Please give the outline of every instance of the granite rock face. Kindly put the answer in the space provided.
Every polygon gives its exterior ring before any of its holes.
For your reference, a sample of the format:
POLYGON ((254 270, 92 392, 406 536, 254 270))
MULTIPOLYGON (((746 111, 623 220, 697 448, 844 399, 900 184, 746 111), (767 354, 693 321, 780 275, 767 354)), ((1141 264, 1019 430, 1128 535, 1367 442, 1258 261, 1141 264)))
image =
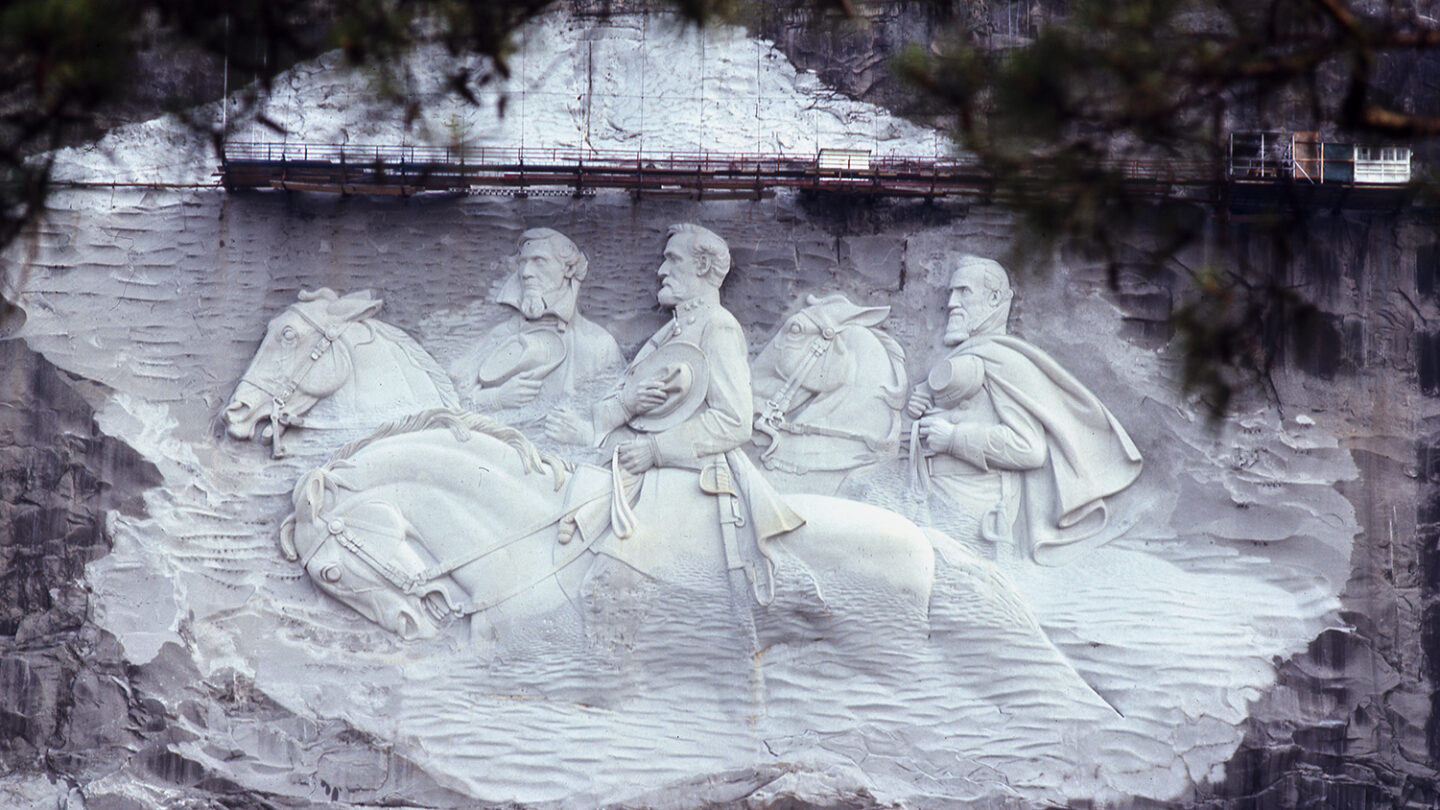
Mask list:
MULTIPOLYGON (((700 218, 737 246, 726 305, 744 315, 753 348, 783 323, 807 290, 830 289, 896 308, 887 326, 912 353, 911 375, 922 375, 938 356, 934 337, 944 320, 935 305, 953 246, 1002 256, 1012 226, 1002 211, 883 204, 833 220, 790 199, 745 203, 453 199, 378 201, 210 193, 132 200, 92 230, 83 193, 66 198, 81 219, 46 230, 47 256, 75 256, 69 270, 47 258, 33 265, 25 343, 62 360, 97 406, 96 425, 124 436, 153 461, 145 474, 111 470, 102 478, 146 497, 144 513, 115 515, 109 536, 117 550, 88 566, 91 613, 123 643, 123 688, 104 678, 72 678, 86 720, 49 741, 50 771, 74 778, 87 802, 145 802, 232 793, 255 800, 460 804, 495 787, 463 753, 387 736, 370 715, 372 701, 408 694, 392 710, 421 740, 452 733, 426 708, 496 670, 445 672, 421 656, 407 666, 438 685, 415 692, 384 659, 416 654, 365 631, 287 572, 272 535, 305 458, 261 464, 268 451, 223 437, 215 418, 260 336, 246 313, 277 312, 320 283, 382 291, 386 318, 403 326, 442 362, 459 356, 500 314, 490 298, 520 229, 542 225, 565 229, 591 256, 584 308, 612 330, 627 355, 662 322, 662 312, 632 305, 654 284, 650 258, 633 245, 662 242, 669 222, 700 218), (244 652, 276 632, 342 647, 304 666, 326 684, 346 656, 365 655, 365 693, 296 690, 286 658, 244 652), (119 303, 125 317, 76 326, 81 288, 119 303), (330 628, 319 637, 283 620, 270 604, 322 607, 330 628), (108 744, 135 752, 101 776, 89 754, 108 744), (178 287, 129 256, 169 255, 178 287), (395 255, 414 256, 431 268, 422 275, 392 273, 395 255), (132 233, 133 254, 114 254, 108 232, 132 233), (146 360, 117 367, 115 352, 146 360), (194 306, 199 318, 174 317, 194 306), (614 226, 623 209, 631 224, 614 226)), ((1413 624, 1398 613, 1416 573, 1387 567, 1390 546, 1320 542, 1352 509, 1364 519, 1392 520, 1416 483, 1404 461, 1406 405, 1421 402, 1400 357, 1334 370, 1394 407, 1382 425, 1336 382, 1298 371, 1279 374, 1284 416, 1251 403, 1216 441, 1165 382, 1166 355, 1144 334, 1124 338, 1123 312, 1104 300, 1104 269, 1071 258, 1047 274, 1019 274, 1016 329, 1044 346, 1106 397, 1146 451, 1154 488, 1170 480, 1186 483, 1168 526, 1222 543, 1271 541, 1275 579, 1298 564, 1347 587, 1337 615, 1317 590, 1312 650, 1281 667, 1279 685, 1241 692, 1254 708, 1223 710, 1238 731, 1210 717, 1174 737, 1194 771, 1163 788, 1173 801, 1231 803, 1339 789, 1321 773, 1276 757, 1329 755, 1336 768, 1374 768, 1376 795, 1397 796, 1405 783, 1399 767, 1408 760, 1413 794, 1424 801, 1423 678, 1405 678, 1416 666, 1413 624), (1248 741, 1222 771, 1207 763, 1242 740, 1248 741), (1390 676, 1379 664, 1398 652, 1390 676), (1128 381, 1148 379, 1145 395, 1128 381)), ((812 773, 761 769, 735 773, 724 794, 764 805, 796 798, 821 806, 855 801, 858 785, 821 788, 812 773)), ((1356 281, 1387 291, 1398 279, 1381 274, 1405 248, 1353 241, 1356 281)), ((1074 624, 1053 634, 1062 652, 1080 662, 1106 634, 1074 624)), ((702 788, 672 776, 668 787, 623 801, 710 801, 702 788)), ((1218 650, 1256 635, 1237 617, 1213 626, 1193 625, 1185 634, 1219 633, 1218 650)), ((1064 616, 1066 592, 1041 578, 1025 598, 1064 616)), ((1138 318, 1163 316, 1164 287, 1121 301, 1138 318)), ((35 391, 27 376, 22 394, 40 401, 70 396, 67 389, 35 391)), ((1359 308, 1342 279, 1330 306, 1359 308)), ((43 681, 14 666, 17 695, 43 681)), ((1001 796, 981 790, 969 799, 1005 803, 1001 796)), ((497 740, 503 725, 476 731, 497 740)))
MULTIPOLYGON (((1310 292, 1321 311, 1311 344, 1290 346, 1277 382, 1281 408, 1339 420, 1341 445, 1350 448, 1361 475, 1338 488, 1355 507, 1364 532, 1357 538, 1340 616, 1345 625, 1327 631, 1278 669, 1276 686, 1253 706, 1244 742, 1226 768, 1225 778, 1199 791, 1194 804, 1206 807, 1402 806, 1427 807, 1440 800, 1437 793, 1436 648, 1434 512, 1433 423, 1436 404, 1423 367, 1432 322, 1439 312, 1433 286, 1433 230, 1422 216, 1354 213, 1310 220, 1303 234, 1283 234, 1250 245, 1258 256, 1283 244, 1289 280, 1310 292)), ((1168 313, 1168 296, 1163 284, 1126 287, 1115 298, 1136 322, 1151 324, 1168 313)), ((1232 234, 1239 242, 1255 236, 1247 225, 1235 225, 1232 234)))
POLYGON ((104 525, 108 509, 123 509, 133 513, 142 509, 138 492, 158 482, 154 469, 128 447, 97 431, 91 407, 76 388, 84 388, 19 341, 0 342, 0 364, 5 380, 0 389, 0 611, 0 760, 8 771, 79 775, 90 761, 125 758, 137 745, 149 711, 132 698, 124 653, 114 638, 89 621, 90 598, 83 584, 83 566, 110 551, 104 525))
POLYGON ((464 800, 429 782, 383 744, 340 722, 319 726, 300 720, 261 695, 239 674, 202 680, 184 657, 166 649, 143 667, 129 663, 119 642, 93 621, 91 596, 83 581, 83 567, 111 550, 104 524, 112 510, 135 516, 145 511, 139 493, 161 482, 159 472, 130 448, 98 431, 90 399, 107 395, 99 386, 68 376, 18 340, 0 342, 0 479, 4 484, 0 525, 0 577, 5 615, 0 630, 0 805, 18 808, 149 808, 177 804, 250 808, 273 807, 263 792, 241 787, 174 749, 197 736, 193 730, 223 728, 238 750, 263 735, 267 745, 306 751, 305 758, 283 759, 271 766, 313 774, 324 785, 345 785, 357 804, 381 802, 398 793, 429 807, 463 806, 464 800))
MULTIPOLYGON (((451 672, 457 649, 404 647, 319 596, 278 554, 273 536, 303 465, 224 438, 216 417, 270 318, 306 288, 377 289, 386 315, 442 361, 458 357, 502 315, 492 298, 518 234, 541 224, 567 232, 591 257, 584 311, 613 332, 627 357, 666 317, 651 305, 658 250, 670 222, 699 220, 728 238, 737 266, 724 294, 757 349, 814 289, 896 309, 888 325, 919 378, 937 357, 946 258, 958 250, 1002 257, 1017 234, 1007 212, 981 206, 823 203, 787 196, 752 204, 601 198, 339 200, 298 194, 62 193, 29 267, 26 329, 0 346, 0 452, 3 456, 0 589, 0 803, 52 807, 469 806, 512 775, 485 772, 518 717, 534 718, 540 755, 512 771, 521 788, 552 778, 545 766, 615 744, 617 724, 585 726, 606 696, 583 669, 542 672, 568 700, 536 701, 530 671, 483 660, 451 672), (580 718, 586 744, 555 747, 553 728, 580 718), (489 707, 483 722, 445 725, 477 704, 489 707), (456 752, 433 742, 462 736, 469 747, 456 752)), ((1418 217, 1349 214, 1312 226, 1290 268, 1295 282, 1315 291, 1325 315, 1314 346, 1298 346, 1274 377, 1280 405, 1245 400, 1218 433, 1208 433, 1199 410, 1176 395, 1164 321, 1177 295, 1165 279, 1129 279, 1111 292, 1103 269, 1074 256, 1018 270, 1015 327, 1095 388, 1146 450, 1150 491, 1174 490, 1153 539, 1183 559, 1252 548, 1276 582, 1306 594, 1304 635, 1266 646, 1281 625, 1211 583, 1230 623, 1177 630, 1254 651, 1242 681, 1215 687, 1222 699, 1153 700, 1142 720, 1164 728, 1134 747, 1133 782, 1113 773, 1088 796, 1118 804, 1222 807, 1435 805, 1438 554, 1436 550, 1436 302, 1434 225, 1418 217), (1285 573, 1301 571, 1324 583, 1308 593, 1285 573)), ((688 755, 706 763, 646 793, 593 787, 570 804, 615 800, 629 806, 1022 806, 1064 802, 1065 793, 994 778, 992 764, 968 760, 930 795, 911 786, 879 796, 846 769, 805 771, 779 761, 717 769, 703 755, 743 737, 744 719, 724 717, 688 755)), ((1109 635, 1076 622, 1052 634, 1061 651, 1080 662, 1111 641, 1130 642, 1154 675, 1127 689, 1162 696, 1173 674, 1225 663, 1165 654, 1166 636, 1109 635)), ((950 741, 880 732, 826 739, 832 762, 947 763, 950 741)), ((594 638, 608 683, 639 678, 614 660, 700 656, 704 650, 616 633, 594 638)), ((1081 583, 1039 578, 1026 597, 1060 612, 1081 583)), ((650 755, 640 721, 617 762, 650 755)), ((986 669, 969 682, 1003 692, 1008 684, 986 669)), ((591 593, 597 614, 635 610, 591 593)), ((804 734, 773 742, 813 756, 804 734)), ((1005 772, 1044 785, 1047 767, 1005 772)), ((568 799, 530 795, 524 804, 551 807, 568 799)), ((1086 674, 1103 685, 1117 676, 1099 665, 1086 674)), ((987 715, 973 729, 1004 728, 987 715)), ((1264 610, 1296 609, 1281 599, 1264 610)))

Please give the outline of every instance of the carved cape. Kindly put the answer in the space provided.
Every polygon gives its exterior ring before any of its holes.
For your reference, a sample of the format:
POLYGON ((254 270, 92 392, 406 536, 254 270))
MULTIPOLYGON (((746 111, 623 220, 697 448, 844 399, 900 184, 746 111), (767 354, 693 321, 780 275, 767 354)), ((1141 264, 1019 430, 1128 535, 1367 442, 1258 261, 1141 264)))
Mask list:
POLYGON ((1123 427, 1099 399, 1043 350, 1021 339, 1005 335, 973 336, 948 356, 972 355, 982 360, 985 368, 984 390, 989 394, 1002 425, 1020 430, 1033 419, 1044 427, 1045 459, 1039 467, 1021 471, 1021 507, 1015 523, 1036 562, 1059 565, 1086 550, 1113 539, 1114 532, 1107 532, 1108 516, 1105 499, 1129 487, 1139 476, 1142 464, 1140 454, 1123 427))

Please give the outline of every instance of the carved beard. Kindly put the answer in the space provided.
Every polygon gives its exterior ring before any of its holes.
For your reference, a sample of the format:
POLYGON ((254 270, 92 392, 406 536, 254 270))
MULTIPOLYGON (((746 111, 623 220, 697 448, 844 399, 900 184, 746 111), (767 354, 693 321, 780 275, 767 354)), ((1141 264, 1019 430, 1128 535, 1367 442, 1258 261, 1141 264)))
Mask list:
POLYGON ((974 323, 969 313, 961 309, 953 309, 950 313, 943 339, 945 345, 954 346, 966 341, 972 334, 974 323))
POLYGON ((1001 301, 999 305, 991 306, 987 303, 978 303, 968 310, 952 310, 942 341, 948 346, 956 346, 978 335, 1004 334, 1009 312, 1007 301, 1001 301))
POLYGON ((543 294, 538 290, 532 289, 527 285, 520 303, 520 311, 526 319, 533 320, 541 316, 546 311, 547 303, 543 294))
POLYGON ((558 302, 564 300, 565 282, 556 288, 546 289, 542 287, 542 281, 538 279, 524 279, 522 293, 519 308, 522 314, 526 319, 533 320, 542 316, 558 302))

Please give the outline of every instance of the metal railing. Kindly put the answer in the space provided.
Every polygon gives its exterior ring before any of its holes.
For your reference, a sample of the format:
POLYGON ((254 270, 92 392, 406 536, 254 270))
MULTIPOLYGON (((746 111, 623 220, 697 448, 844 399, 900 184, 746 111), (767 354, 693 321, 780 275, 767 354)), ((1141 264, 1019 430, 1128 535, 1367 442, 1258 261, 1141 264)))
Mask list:
MULTIPOLYGON (((232 142, 225 144, 226 161, 303 163, 316 162, 355 164, 485 166, 532 165, 594 165, 639 166, 645 169, 672 170, 741 171, 752 172, 814 169, 817 164, 817 155, 789 155, 758 153, 692 152, 648 152, 640 151, 526 147, 390 145, 347 145, 292 143, 232 142)), ((854 171, 881 171, 901 169, 976 169, 980 164, 972 158, 882 155, 870 157, 869 168, 854 171)))
MULTIPOLYGON (((539 184, 547 171, 601 174, 610 171, 642 177, 648 173, 751 177, 759 180, 809 177, 813 182, 959 180, 972 183, 990 177, 980 160, 965 156, 872 155, 864 167, 840 168, 824 165, 820 155, 704 152, 657 152, 563 148, 526 148, 481 146, 368 145, 232 142, 225 146, 225 163, 291 166, 371 168, 383 171, 387 177, 403 179, 416 173, 441 173, 479 180, 496 171, 525 171, 539 184)), ((1099 168, 1134 181, 1154 183, 1206 183, 1215 180, 1217 168, 1213 162, 1129 159, 1106 162, 1099 168)))

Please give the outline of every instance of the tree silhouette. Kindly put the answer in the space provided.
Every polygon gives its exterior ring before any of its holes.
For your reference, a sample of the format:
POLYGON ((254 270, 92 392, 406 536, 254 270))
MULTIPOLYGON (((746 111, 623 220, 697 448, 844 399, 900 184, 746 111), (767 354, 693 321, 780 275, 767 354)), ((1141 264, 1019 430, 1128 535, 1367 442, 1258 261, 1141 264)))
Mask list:
MULTIPOLYGON (((1336 0, 1037 0, 1035 4, 924 0, 913 5, 940 32, 927 49, 914 45, 893 57, 893 70, 911 84, 920 105, 952 123, 958 141, 994 178, 995 200, 1014 209, 1027 236, 1016 243, 1044 249, 1065 244, 1105 258, 1116 286, 1126 272, 1148 278, 1179 274, 1181 295, 1169 318, 1185 360, 1185 383, 1222 414, 1237 387, 1264 381, 1287 345, 1312 341, 1316 309, 1287 280, 1279 262, 1253 263, 1223 244, 1208 267, 1189 268, 1176 258, 1203 234, 1207 219, 1227 213, 1213 201, 1178 199, 1134 182, 1127 165, 1165 166, 1223 187, 1222 155, 1228 134, 1237 128, 1311 131, 1346 140, 1419 138, 1440 133, 1440 105, 1415 87, 1434 67, 1440 32, 1420 5, 1336 0), (1023 16, 1021 27, 1001 32, 996 21, 1006 14, 1023 16)), ((0 8, 0 88, 0 152, 0 247, 7 246, 44 207, 50 174, 44 155, 60 145, 91 137, 149 89, 134 80, 138 51, 193 60, 212 80, 164 102, 177 108, 219 95, 213 74, 226 65, 250 107, 288 66, 338 48, 350 64, 384 71, 418 43, 437 42, 456 58, 447 85, 454 94, 478 104, 476 90, 507 75, 512 33, 552 4, 536 0, 14 0, 0 8), (483 68, 461 67, 472 53, 486 57, 483 68)), ((573 0, 572 6, 597 14, 659 7, 701 24, 715 20, 750 23, 767 14, 792 14, 812 25, 863 25, 885 5, 847 0, 790 0, 779 10, 754 0, 573 0)), ((1271 237, 1281 241, 1306 218, 1305 205, 1278 205, 1267 212, 1271 237)), ((391 91, 397 114, 409 123, 419 111, 400 80, 376 84, 391 91)), ((223 142, 225 132, 196 121, 197 137, 223 142)))

